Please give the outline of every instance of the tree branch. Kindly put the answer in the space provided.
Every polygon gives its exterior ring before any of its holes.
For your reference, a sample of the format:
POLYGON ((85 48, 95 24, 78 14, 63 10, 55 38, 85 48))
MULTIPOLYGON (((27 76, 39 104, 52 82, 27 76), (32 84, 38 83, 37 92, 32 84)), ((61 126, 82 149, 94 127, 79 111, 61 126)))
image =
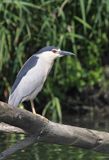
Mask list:
POLYGON ((26 134, 28 133, 24 131, 24 130, 17 127, 12 126, 3 122, 0 122, 0 132, 14 133, 22 133, 26 134))
MULTIPOLYGON (((65 144, 83 148, 91 149, 95 151, 107 153, 109 153, 109 133, 105 132, 95 131, 97 130, 92 130, 84 128, 77 127, 60 124, 52 122, 45 118, 39 115, 34 115, 31 113, 23 109, 15 108, 11 108, 8 104, 1 102, 0 103, 0 122, 5 122, 3 123, 9 124, 8 127, 8 132, 10 129, 16 132, 14 133, 22 133, 29 134, 29 136, 24 140, 19 142, 15 145, 0 154, 3 160, 4 158, 2 157, 6 157, 20 149, 21 149, 27 146, 36 142, 54 143, 57 144, 65 144), (14 126, 14 128, 11 127, 14 126)), ((1 131, 1 126, 0 129, 1 131)))
POLYGON ((8 157, 17 151, 26 147, 34 143, 35 143, 35 141, 36 137, 32 135, 28 137, 27 137, 23 140, 18 142, 14 145, 7 149, 1 153, 0 154, 0 160, 6 159, 8 157))

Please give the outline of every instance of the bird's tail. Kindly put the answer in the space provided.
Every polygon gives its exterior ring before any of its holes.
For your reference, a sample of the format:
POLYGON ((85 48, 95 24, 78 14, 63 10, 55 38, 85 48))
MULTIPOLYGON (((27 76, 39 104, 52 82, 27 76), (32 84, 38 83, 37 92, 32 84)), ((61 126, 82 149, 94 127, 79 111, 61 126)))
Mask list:
POLYGON ((10 105, 12 106, 10 107, 17 107, 19 105, 20 101, 18 97, 12 94, 9 96, 8 103, 10 105))

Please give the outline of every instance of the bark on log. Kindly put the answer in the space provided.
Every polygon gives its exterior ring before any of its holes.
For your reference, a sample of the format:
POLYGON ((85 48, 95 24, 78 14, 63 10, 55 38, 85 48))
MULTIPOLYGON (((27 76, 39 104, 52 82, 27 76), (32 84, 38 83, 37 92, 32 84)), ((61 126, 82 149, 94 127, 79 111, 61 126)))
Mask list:
MULTIPOLYGON (((16 108, 12 108, 7 104, 3 102, 0 102, 0 122, 4 122, 4 123, 8 124, 8 131, 10 127, 14 126, 13 131, 13 132, 22 133, 29 134, 29 143, 25 143, 27 142, 26 140, 22 141, 23 145, 19 143, 20 144, 16 144, 16 146, 12 147, 1 154, 0 155, 0 159, 3 159, 20 149, 29 145, 36 142, 54 143, 57 144, 65 144, 78 147, 90 149, 100 152, 109 153, 109 133, 100 131, 92 130, 89 129, 72 126, 65 125, 52 122, 45 118, 39 115, 34 115, 30 112, 23 109, 16 108), (14 151, 11 149, 14 148, 14 151)), ((2 130, 0 126, 0 130, 2 130)))

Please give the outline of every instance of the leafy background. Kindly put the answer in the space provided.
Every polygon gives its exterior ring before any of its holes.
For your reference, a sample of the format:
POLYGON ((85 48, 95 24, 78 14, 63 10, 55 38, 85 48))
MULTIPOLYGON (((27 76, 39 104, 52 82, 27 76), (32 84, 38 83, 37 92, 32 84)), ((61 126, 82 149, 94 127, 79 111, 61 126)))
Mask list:
POLYGON ((85 104, 89 106, 97 104, 101 106, 109 103, 108 99, 109 69, 109 52, 108 54, 109 46, 109 0, 86 0, 79 0, 75 1, 71 0, 38 0, 25 0, 27 1, 19 0, 4 0, 0 2, 0 100, 7 101, 10 90, 13 83, 18 72, 25 61, 34 53, 39 49, 47 45, 52 45, 57 46, 63 49, 74 52, 76 55, 76 57, 67 57, 57 60, 53 68, 51 73, 48 78, 43 90, 36 100, 35 104, 38 106, 38 113, 43 111, 43 115, 48 114, 52 120, 62 120, 61 109, 61 105, 64 110, 72 110, 74 106, 78 105, 81 107, 85 104))

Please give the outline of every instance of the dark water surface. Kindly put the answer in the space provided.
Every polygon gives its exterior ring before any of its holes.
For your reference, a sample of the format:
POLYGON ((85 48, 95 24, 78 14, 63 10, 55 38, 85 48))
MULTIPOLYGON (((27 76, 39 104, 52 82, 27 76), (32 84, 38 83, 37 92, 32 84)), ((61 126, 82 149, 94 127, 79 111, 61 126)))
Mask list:
MULTIPOLYGON (((98 153, 93 151, 90 151, 85 149, 81 149, 73 147, 67 146, 54 145, 39 143, 41 144, 35 144, 21 151, 19 151, 15 154, 11 156, 8 160, 107 160, 109 159, 109 155, 107 154, 98 153)), ((90 114, 87 114, 83 116, 66 115, 63 114, 63 123, 72 125, 90 128, 100 130, 109 131, 109 116, 108 116, 105 114, 101 114, 98 112, 96 113, 90 112, 90 114)), ((0 151, 2 151, 8 147, 16 142, 16 140, 22 139, 24 138, 23 135, 17 135, 2 134, 1 132, 0 137, 0 151)))

